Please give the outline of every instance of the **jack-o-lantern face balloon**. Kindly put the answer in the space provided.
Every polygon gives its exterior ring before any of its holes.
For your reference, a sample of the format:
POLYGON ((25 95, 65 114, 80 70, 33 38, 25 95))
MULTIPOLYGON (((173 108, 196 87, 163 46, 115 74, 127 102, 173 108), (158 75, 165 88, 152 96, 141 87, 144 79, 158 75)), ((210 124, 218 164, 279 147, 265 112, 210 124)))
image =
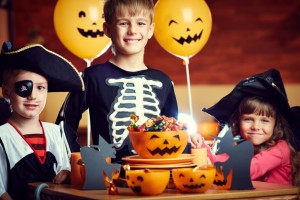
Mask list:
POLYGON ((172 176, 177 189, 178 189, 182 192, 191 193, 200 193, 204 192, 212 186, 216 171, 216 169, 212 166, 210 166, 206 168, 183 168, 173 169, 172 172, 172 176))
POLYGON ((210 35, 212 27, 212 19, 210 11, 207 5, 204 0, 182 0, 178 1, 170 0, 159 0, 155 6, 154 19, 155 27, 154 31, 154 35, 159 44, 167 51, 179 57, 191 57, 197 53, 203 48, 207 41, 210 35))
POLYGON ((75 2, 72 0, 58 0, 58 1, 55 7, 54 16, 54 24, 56 32, 60 40, 67 49, 75 55, 83 59, 87 59, 91 60, 99 56, 105 52, 109 47, 111 43, 111 39, 104 35, 103 28, 104 19, 103 12, 103 2, 98 0, 80 0, 75 2))

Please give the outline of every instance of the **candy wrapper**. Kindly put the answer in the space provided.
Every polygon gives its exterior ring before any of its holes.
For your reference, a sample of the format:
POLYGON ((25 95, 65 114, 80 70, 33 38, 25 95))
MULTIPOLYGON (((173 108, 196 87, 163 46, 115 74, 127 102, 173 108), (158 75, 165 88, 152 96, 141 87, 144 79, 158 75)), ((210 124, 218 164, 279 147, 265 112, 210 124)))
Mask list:
POLYGON ((132 122, 128 127, 129 132, 130 131, 143 132, 153 132, 158 131, 156 132, 172 131, 187 130, 187 128, 186 124, 180 122, 173 117, 159 116, 156 118, 149 118, 145 123, 141 125, 137 125, 137 121, 139 120, 139 116, 133 114, 132 113, 130 117, 132 122))

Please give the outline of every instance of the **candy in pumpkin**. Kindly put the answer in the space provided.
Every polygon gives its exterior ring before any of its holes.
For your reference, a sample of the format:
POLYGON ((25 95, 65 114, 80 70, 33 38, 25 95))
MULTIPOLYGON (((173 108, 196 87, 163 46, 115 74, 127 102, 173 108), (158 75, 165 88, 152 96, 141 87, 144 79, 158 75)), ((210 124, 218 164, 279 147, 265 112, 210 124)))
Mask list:
POLYGON ((166 158, 175 158, 181 155, 187 145, 188 139, 188 134, 185 125, 180 123, 176 119, 172 117, 160 116, 156 118, 152 118, 148 119, 145 123, 139 126, 136 123, 138 119, 138 116, 132 114, 131 119, 133 123, 128 126, 129 133, 129 137, 133 147, 137 154, 143 158, 155 158, 159 159, 166 158))
POLYGON ((185 148, 187 144, 188 140, 188 136, 187 131, 170 131, 166 132, 130 132, 129 134, 130 140, 137 154, 143 158, 148 158, 152 159, 157 158, 157 159, 168 158, 175 158, 181 155, 185 148))

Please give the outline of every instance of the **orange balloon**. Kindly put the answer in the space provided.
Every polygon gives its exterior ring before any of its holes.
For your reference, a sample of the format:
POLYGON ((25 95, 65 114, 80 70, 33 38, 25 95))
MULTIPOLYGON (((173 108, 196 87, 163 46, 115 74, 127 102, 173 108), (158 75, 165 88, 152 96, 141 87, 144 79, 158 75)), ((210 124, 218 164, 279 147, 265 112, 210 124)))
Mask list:
POLYGON ((154 17, 155 28, 154 31, 154 35, 159 44, 167 51, 170 53, 180 57, 191 57, 200 51, 204 46, 208 40, 211 32, 212 26, 212 17, 209 8, 204 0, 158 0, 155 6, 154 17))
POLYGON ((55 30, 60 40, 67 49, 79 58, 91 60, 101 55, 109 48, 111 44, 111 40, 104 34, 103 29, 104 18, 103 15, 103 1, 97 0, 79 0, 75 2, 74 0, 58 0, 54 12, 54 24, 55 30))

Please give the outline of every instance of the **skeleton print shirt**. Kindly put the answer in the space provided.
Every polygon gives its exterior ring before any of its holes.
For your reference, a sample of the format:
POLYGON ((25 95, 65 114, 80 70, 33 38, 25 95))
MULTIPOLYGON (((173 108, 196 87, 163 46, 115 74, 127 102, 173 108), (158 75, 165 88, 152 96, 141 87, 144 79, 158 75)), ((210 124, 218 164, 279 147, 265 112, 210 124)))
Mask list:
POLYGON ((160 115, 164 115, 177 118, 178 112, 177 102, 172 81, 167 75, 160 71, 155 69, 149 68, 145 70, 134 72, 129 72, 122 69, 107 61, 106 63, 92 66, 85 70, 83 76, 85 83, 86 90, 83 92, 70 93, 66 100, 57 123, 63 119, 65 122, 65 131, 72 151, 79 151, 80 147, 76 141, 77 138, 75 130, 77 130, 82 114, 86 109, 89 109, 92 136, 93 144, 98 145, 99 134, 109 143, 116 143, 117 151, 116 160, 121 160, 121 157, 132 155, 132 148, 129 140, 127 126, 131 123, 129 115, 133 113, 139 116, 139 122, 144 123, 148 117, 156 117, 160 115))

